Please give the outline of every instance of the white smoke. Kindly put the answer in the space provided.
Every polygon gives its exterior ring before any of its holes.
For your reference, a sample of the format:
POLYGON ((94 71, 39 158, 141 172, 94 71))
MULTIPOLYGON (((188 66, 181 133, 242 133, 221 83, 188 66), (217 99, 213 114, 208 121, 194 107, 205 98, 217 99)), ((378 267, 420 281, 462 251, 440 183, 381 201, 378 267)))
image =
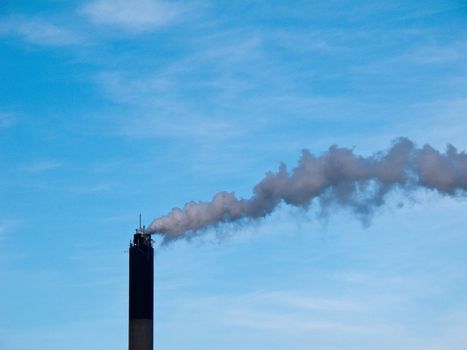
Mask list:
POLYGON ((467 186, 467 154, 449 145, 445 153, 441 153, 428 145, 418 148, 407 137, 396 140, 391 148, 384 152, 379 152, 369 157, 364 157, 354 154, 352 150, 331 145, 328 151, 319 156, 314 156, 309 150, 304 150, 296 168, 289 171, 283 163, 276 172, 269 171, 261 181, 254 187, 252 196, 247 199, 237 198, 233 192, 218 192, 210 202, 190 202, 185 204, 183 208, 175 208, 167 215, 154 220, 148 227, 148 232, 163 235, 165 242, 184 237, 212 226, 244 220, 258 219, 270 215, 281 202, 294 206, 307 209, 313 200, 317 201, 323 211, 332 204, 349 207, 361 214, 365 215, 384 203, 385 195, 392 190, 398 188, 408 192, 418 188, 425 188, 452 196, 466 194, 467 186))

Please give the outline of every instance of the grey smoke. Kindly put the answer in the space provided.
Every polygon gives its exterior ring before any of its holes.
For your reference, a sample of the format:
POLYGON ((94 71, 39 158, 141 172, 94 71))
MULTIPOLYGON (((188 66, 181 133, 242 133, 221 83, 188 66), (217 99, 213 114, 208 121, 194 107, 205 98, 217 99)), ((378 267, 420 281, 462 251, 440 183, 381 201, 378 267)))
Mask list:
POLYGON ((281 164, 277 172, 269 171, 261 181, 254 187, 252 196, 246 199, 237 197, 233 192, 218 192, 210 202, 190 202, 185 204, 183 208, 175 208, 168 214, 154 220, 148 227, 148 232, 163 235, 165 242, 184 237, 222 223, 230 223, 245 220, 253 220, 265 217, 273 212, 281 202, 293 206, 308 209, 312 202, 316 202, 324 213, 334 205, 348 207, 364 217, 383 204, 387 194, 396 189, 400 189, 407 193, 420 188, 434 190, 440 193, 453 196, 466 194, 467 186, 467 153, 459 151, 449 144, 444 154, 427 145, 418 148, 408 138, 400 138, 394 142, 389 150, 366 157, 359 156, 350 149, 331 146, 328 151, 318 156, 313 155, 310 151, 304 149, 297 166, 289 172, 285 164, 281 164))

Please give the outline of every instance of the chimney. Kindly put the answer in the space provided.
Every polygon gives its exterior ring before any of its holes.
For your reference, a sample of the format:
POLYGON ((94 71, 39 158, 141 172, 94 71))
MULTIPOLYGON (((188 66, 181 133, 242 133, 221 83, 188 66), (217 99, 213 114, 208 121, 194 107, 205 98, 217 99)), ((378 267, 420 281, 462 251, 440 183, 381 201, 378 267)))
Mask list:
POLYGON ((134 235, 133 242, 130 243, 129 252, 129 350, 153 350, 153 310, 154 250, 152 244, 151 235, 145 232, 145 228, 140 226, 134 235))

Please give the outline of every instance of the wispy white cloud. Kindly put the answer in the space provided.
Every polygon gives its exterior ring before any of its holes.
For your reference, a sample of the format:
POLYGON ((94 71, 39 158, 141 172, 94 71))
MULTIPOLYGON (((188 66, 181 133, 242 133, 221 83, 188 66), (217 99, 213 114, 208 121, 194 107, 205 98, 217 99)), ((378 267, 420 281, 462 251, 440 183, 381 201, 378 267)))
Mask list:
MULTIPOLYGON (((435 44, 428 40, 432 34, 428 31, 422 31, 406 35, 417 43, 408 48, 402 46, 389 55, 382 57, 378 57, 369 61, 364 64, 351 67, 350 72, 358 75, 379 76, 383 77, 390 76, 396 81, 403 82, 407 79, 419 79, 419 76, 410 74, 407 76, 399 76, 402 69, 407 69, 422 68, 427 65, 451 65, 450 68, 458 70, 458 74, 464 75, 462 70, 458 69, 465 66, 465 57, 467 53, 467 45, 464 44, 464 35, 460 39, 452 40, 446 39, 446 42, 442 44, 435 44)), ((453 82, 450 74, 440 76, 440 84, 447 81, 451 86, 453 82)), ((402 37, 401 32, 397 37, 402 37)))
POLYGON ((311 320, 307 317, 292 315, 287 315, 270 312, 263 312, 261 313, 243 310, 232 313, 232 322, 234 325, 257 329, 286 332, 294 331, 299 332, 322 332, 324 331, 336 333, 346 332, 350 332, 354 333, 363 331, 365 328, 356 326, 348 323, 346 324, 333 321, 317 320, 311 320))
POLYGON ((65 46, 78 44, 82 42, 81 36, 77 33, 65 27, 39 17, 14 16, 14 17, 0 19, 0 35, 7 35, 20 37, 25 41, 29 43, 41 46, 65 46))
POLYGON ((7 225, 5 223, 1 222, 0 223, 0 238, 1 240, 4 236, 5 232, 7 229, 7 225))
POLYGON ((284 291, 276 291, 274 292, 269 292, 258 295, 259 299, 256 301, 259 302, 260 300, 279 305, 281 304, 291 308, 296 308, 304 310, 312 310, 345 311, 361 311, 365 309, 365 305, 354 300, 350 300, 339 298, 310 297, 310 296, 294 292, 284 291))
POLYGON ((116 184, 112 182, 98 182, 100 183, 89 184, 85 184, 71 187, 68 190, 73 193, 80 194, 99 193, 108 191, 115 188, 116 184))
POLYGON ((36 161, 26 164, 21 165, 20 168, 21 171, 32 173, 40 173, 59 168, 62 166, 62 163, 52 160, 45 160, 41 161, 36 161))
POLYGON ((178 19, 183 11, 181 6, 173 2, 162 1, 158 0, 138 0, 129 2, 124 0, 108 1, 110 0, 95 0, 83 6, 81 12, 95 23, 115 26, 127 31, 138 32, 142 32, 149 31, 170 25, 178 19))
POLYGON ((420 47, 413 50, 407 53, 407 59, 420 64, 449 64, 455 62, 463 62, 467 52, 467 46, 463 42, 446 45, 429 45, 420 47))
MULTIPOLYGON (((241 106, 235 102, 239 97, 244 95, 258 84, 257 78, 250 74, 247 79, 240 73, 250 64, 254 64, 250 71, 260 71, 263 76, 275 76, 270 72, 264 72, 267 61, 262 61, 262 69, 254 69, 262 56, 261 48, 262 42, 260 37, 245 31, 221 31, 215 34, 201 35, 189 40, 189 45, 192 49, 186 54, 174 58, 168 63, 164 63, 142 74, 129 71, 120 70, 103 72, 96 77, 96 81, 100 86, 106 96, 116 103, 124 105, 129 109, 128 115, 120 118, 121 124, 117 132, 126 136, 161 137, 194 137, 204 142, 224 140, 247 135, 258 121, 251 117, 245 122, 245 111, 236 110, 241 106)), ((252 104, 250 113, 256 104, 247 95, 244 100, 252 104)))
MULTIPOLYGON (((176 317, 202 313, 209 316, 210 322, 203 324, 204 329, 228 329, 232 332, 272 332, 277 339, 289 340, 292 349, 303 349, 293 342, 299 339, 306 342, 312 341, 320 349, 429 349, 433 350, 462 349, 467 340, 462 329, 465 322, 465 313, 458 314, 458 310, 463 310, 462 301, 456 302, 458 309, 444 308, 436 311, 433 323, 422 320, 425 310, 418 309, 420 300, 427 297, 431 285, 426 283, 423 278, 396 276, 385 278, 380 275, 371 275, 356 271, 349 271, 335 276, 347 287, 337 288, 339 292, 333 291, 324 291, 296 290, 283 290, 261 291, 251 293, 223 294, 174 300, 171 309, 176 317), (402 286, 409 278, 413 280, 409 291, 402 286), (330 336, 338 337, 331 341, 330 336)), ((193 319, 171 323, 161 322, 159 326, 170 329, 183 327, 193 319)))
POLYGON ((117 133, 132 137, 184 137, 188 136, 212 140, 216 140, 230 138, 241 133, 240 127, 236 121, 223 118, 215 113, 207 113, 196 108, 188 101, 182 101, 174 97, 180 95, 180 79, 175 71, 155 73, 145 77, 133 77, 121 72, 106 72, 99 75, 97 81, 109 98, 118 103, 127 105, 132 108, 131 117, 123 115, 116 124, 117 133))
POLYGON ((12 228, 21 224, 21 222, 17 220, 0 220, 0 240, 4 238, 12 228))
POLYGON ((286 331, 292 329, 303 331, 308 330, 355 331, 360 326, 342 323, 350 316, 368 311, 368 306, 359 300, 353 299, 334 297, 313 296, 297 291, 274 291, 227 295, 217 295, 187 300, 182 303, 183 308, 195 309, 201 307, 207 310, 215 308, 223 320, 229 324, 250 327, 261 329, 281 329, 286 331), (341 315, 341 322, 334 322, 336 315, 341 315))
POLYGON ((6 112, 0 112, 0 129, 4 129, 9 127, 13 125, 16 119, 14 115, 14 114, 6 112))

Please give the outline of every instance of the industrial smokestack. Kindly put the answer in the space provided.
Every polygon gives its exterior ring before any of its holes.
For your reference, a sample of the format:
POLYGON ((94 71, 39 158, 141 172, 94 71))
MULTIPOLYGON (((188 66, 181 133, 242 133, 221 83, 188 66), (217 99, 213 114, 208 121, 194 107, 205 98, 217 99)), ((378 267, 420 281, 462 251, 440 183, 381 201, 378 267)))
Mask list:
POLYGON ((129 252, 129 350, 153 350, 153 288, 154 274, 154 252, 151 237, 140 224, 140 228, 135 232, 133 241, 130 245, 129 252))
POLYGON ((175 208, 167 215, 154 220, 150 225, 147 232, 162 235, 165 243, 181 238, 187 238, 192 234, 218 224, 259 219, 271 214, 280 203, 308 209, 312 202, 317 204, 325 213, 330 206, 335 205, 351 208, 356 213, 363 216, 370 214, 375 208, 384 204, 386 194, 397 188, 407 193, 422 187, 446 195, 453 196, 466 194, 467 186, 467 154, 449 145, 445 153, 441 153, 428 145, 418 148, 408 138, 399 138, 389 150, 377 153, 372 156, 364 157, 354 154, 353 150, 334 146, 322 155, 315 156, 309 150, 304 150, 297 166, 290 172, 283 163, 277 172, 270 171, 254 188, 252 196, 248 199, 238 198, 231 192, 221 192, 216 194, 210 202, 189 202, 182 208, 175 208))

